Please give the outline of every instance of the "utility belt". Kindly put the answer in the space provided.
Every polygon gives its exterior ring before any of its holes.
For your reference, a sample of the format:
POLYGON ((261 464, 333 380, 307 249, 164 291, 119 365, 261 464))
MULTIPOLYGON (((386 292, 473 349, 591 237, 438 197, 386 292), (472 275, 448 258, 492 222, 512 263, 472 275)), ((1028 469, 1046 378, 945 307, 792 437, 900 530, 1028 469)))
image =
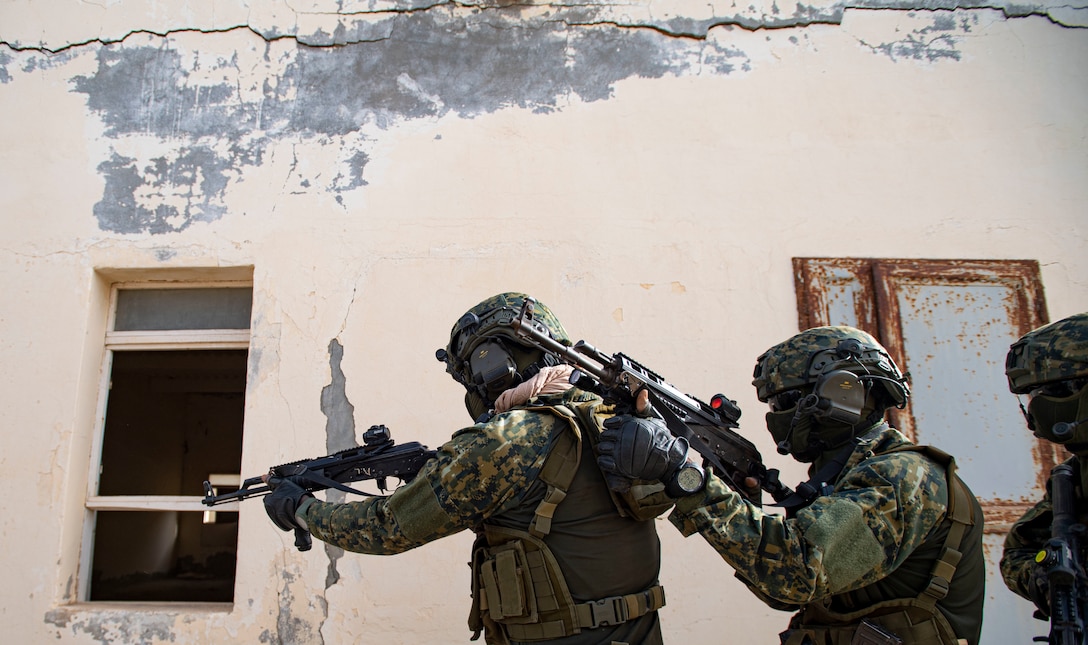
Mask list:
POLYGON ((485 642, 491 645, 501 645, 512 640, 526 642, 552 640, 579 633, 583 630, 616 625, 644 616, 665 606, 664 590, 659 584, 636 593, 579 603, 572 598, 559 565, 545 543, 526 532, 513 529, 486 526, 473 547, 473 605, 468 624, 474 632, 473 640, 477 640, 482 630, 485 634, 485 642))
POLYGON ((951 627, 943 615, 929 613, 918 608, 908 608, 867 618, 855 623, 842 625, 816 623, 804 620, 802 625, 784 632, 780 636, 782 645, 967 645, 967 639, 957 639, 951 627))

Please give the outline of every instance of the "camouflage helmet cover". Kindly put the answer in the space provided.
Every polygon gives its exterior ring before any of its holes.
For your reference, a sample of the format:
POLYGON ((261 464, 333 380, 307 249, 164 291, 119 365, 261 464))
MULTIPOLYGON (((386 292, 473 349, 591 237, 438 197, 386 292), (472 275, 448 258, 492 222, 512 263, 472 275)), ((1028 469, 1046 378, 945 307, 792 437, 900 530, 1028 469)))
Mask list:
POLYGON ((895 404, 901 406, 906 403, 910 393, 906 380, 884 347, 871 335, 861 330, 846 326, 826 326, 808 329, 769 349, 757 358, 753 381, 759 400, 765 402, 776 394, 813 385, 821 375, 837 370, 846 370, 861 376, 868 375, 884 385, 895 404))
MULTIPOLYGON (((445 360, 447 372, 462 383, 466 383, 466 363, 473 349, 486 339, 501 336, 518 344, 522 344, 515 334, 510 322, 519 315, 523 304, 531 296, 516 292, 505 292, 484 300, 467 311, 451 329, 449 341, 444 351, 439 349, 440 360, 445 360)), ((533 318, 547 328, 552 338, 569 346, 571 342, 561 323, 546 305, 536 300, 533 318)))
POLYGON ((1006 374, 1010 391, 1016 394, 1024 394, 1046 383, 1088 377, 1088 313, 1080 313, 1038 328, 1026 334, 1010 346, 1006 359, 1006 374))

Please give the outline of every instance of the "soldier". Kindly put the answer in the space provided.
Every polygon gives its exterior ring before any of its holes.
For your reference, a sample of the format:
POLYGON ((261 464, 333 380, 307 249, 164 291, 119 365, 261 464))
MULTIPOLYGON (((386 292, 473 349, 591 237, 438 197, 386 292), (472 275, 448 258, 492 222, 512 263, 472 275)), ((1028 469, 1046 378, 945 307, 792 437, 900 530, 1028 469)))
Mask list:
MULTIPOLYGON (((284 531, 302 527, 321 540, 352 552, 393 555, 469 528, 477 533, 472 555, 472 605, 468 626, 489 643, 550 643, 566 645, 661 644, 658 609, 664 605, 664 591, 659 584, 660 544, 653 517, 670 506, 611 494, 595 461, 593 447, 611 410, 597 396, 573 387, 568 381, 573 369, 519 342, 506 322, 517 316, 527 295, 503 292, 471 308, 452 329, 448 345, 435 354, 453 377, 466 388, 465 404, 476 424, 456 432, 410 483, 388 496, 347 503, 322 503, 289 479, 272 479, 273 492, 265 498, 266 510, 275 524, 284 531)), ((555 341, 571 344, 559 320, 539 301, 535 313, 555 341)))
MULTIPOLYGON (((686 536, 699 532, 737 572, 739 578, 770 607, 797 611, 780 641, 792 645, 979 643, 984 595, 983 515, 980 505, 955 472, 953 458, 934 448, 915 445, 883 419, 887 408, 904 406, 910 396, 907 382, 885 350, 871 335, 850 327, 818 327, 803 332, 763 353, 757 360, 753 383, 760 401, 768 403, 767 425, 781 452, 810 465, 811 479, 798 487, 798 494, 780 503, 789 510, 785 516, 762 511, 711 474, 703 491, 679 499, 669 520, 686 536)), ((684 462, 663 424, 655 420, 627 417, 619 427, 606 430, 601 443, 601 465, 611 474, 645 478, 647 462, 664 482, 684 462)))
MULTIPOLYGON (((1011 393, 1027 394, 1028 406, 1020 405, 1028 426, 1036 436, 1061 445, 1073 455, 1064 464, 1071 469, 1075 488, 1075 514, 1083 522, 1088 515, 1088 502, 1085 498, 1088 452, 1088 321, 1088 313, 1081 313, 1029 332, 1011 346, 1006 359, 1006 373, 1011 393)), ((1050 614, 1046 568, 1036 564, 1035 559, 1051 536, 1051 526, 1054 519, 1050 486, 1043 499, 1016 522, 1006 537, 1001 563, 1002 576, 1010 590, 1034 603, 1044 618, 1050 614)))

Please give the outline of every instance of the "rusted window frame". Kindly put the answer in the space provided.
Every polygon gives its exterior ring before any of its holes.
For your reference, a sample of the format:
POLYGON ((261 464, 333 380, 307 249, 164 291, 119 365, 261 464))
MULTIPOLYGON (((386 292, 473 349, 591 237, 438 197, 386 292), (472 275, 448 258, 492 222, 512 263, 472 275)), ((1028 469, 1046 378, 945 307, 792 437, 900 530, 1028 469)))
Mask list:
MULTIPOLYGON (((1023 334, 1048 322, 1039 266, 1036 260, 962 260, 810 257, 793 259, 799 329, 831 324, 829 288, 835 281, 832 270, 849 274, 860 286, 860 295, 854 295, 854 312, 860 328, 874 335, 886 348, 898 365, 906 366, 898 294, 902 285, 920 283, 950 285, 1005 281, 1015 285, 1021 317, 1010 321, 1018 334, 1023 334)), ((994 530, 999 530, 1024 513, 1032 504, 1001 500, 983 501, 988 525, 994 530)), ((1037 481, 1040 489, 1044 488, 1050 469, 1069 456, 1064 450, 1049 441, 1037 439, 1033 445, 1034 461, 1038 464, 1037 481)), ((889 420, 908 437, 916 441, 915 421, 909 405, 902 410, 890 410, 889 420)))

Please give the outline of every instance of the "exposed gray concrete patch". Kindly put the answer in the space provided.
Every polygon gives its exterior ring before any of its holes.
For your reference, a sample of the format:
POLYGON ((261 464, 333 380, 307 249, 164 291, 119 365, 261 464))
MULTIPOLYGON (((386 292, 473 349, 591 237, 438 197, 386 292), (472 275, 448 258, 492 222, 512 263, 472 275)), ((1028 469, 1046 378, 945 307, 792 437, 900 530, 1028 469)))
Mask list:
POLYGON ((979 23, 977 14, 957 14, 941 11, 931 13, 932 25, 913 30, 901 40, 876 44, 861 42, 866 46, 895 60, 907 59, 934 62, 945 59, 960 61, 961 55, 957 48, 957 36, 969 34, 979 23))
MULTIPOLYGON (((467 118, 514 106, 539 112, 552 112, 573 94, 586 102, 609 99, 616 81, 632 77, 659 77, 690 72, 726 74, 749 67, 744 52, 705 41, 671 38, 653 30, 605 26, 577 30, 562 22, 534 20, 526 24, 509 24, 463 15, 407 13, 373 22, 362 21, 329 36, 329 42, 354 42, 341 46, 306 47, 298 44, 286 61, 267 61, 271 75, 255 93, 243 93, 234 81, 211 84, 193 79, 196 65, 236 78, 240 73, 234 60, 195 55, 196 63, 188 63, 169 38, 150 46, 121 44, 99 47, 97 71, 73 79, 73 91, 87 95, 87 104, 104 123, 108 139, 151 135, 178 147, 176 157, 140 161, 116 152, 98 168, 105 179, 104 196, 93 210, 103 231, 162 234, 183 230, 195 222, 216 220, 225 213, 223 195, 230 177, 261 161, 269 144, 288 137, 314 139, 340 146, 343 170, 314 188, 337 194, 367 185, 361 174, 370 156, 356 148, 364 129, 382 129, 405 119, 436 118, 452 112, 467 118)), ((317 177, 299 177, 304 188, 317 177)))
POLYGON ((253 127, 256 117, 254 106, 237 106, 237 87, 225 83, 218 85, 190 85, 187 81, 189 70, 184 69, 180 54, 164 39, 159 46, 109 46, 98 49, 98 69, 93 76, 78 76, 73 79, 74 91, 86 94, 88 107, 100 116, 106 126, 106 136, 115 137, 125 134, 155 134, 161 137, 226 137, 232 140, 253 127))
POLYGON ((177 616, 166 613, 136 613, 119 610, 113 610, 92 612, 84 611, 78 613, 63 607, 46 613, 45 622, 61 629, 68 629, 73 635, 81 633, 104 645, 121 642, 128 643, 175 642, 174 630, 177 616))
MULTIPOLYGON (((344 349, 338 339, 333 339, 328 346, 330 360, 331 382, 321 390, 321 410, 327 416, 326 429, 326 449, 331 453, 359 446, 355 436, 354 407, 348 399, 346 392, 346 377, 342 369, 344 349)), ((341 579, 337 567, 339 559, 344 556, 344 550, 333 545, 325 544, 325 552, 329 561, 326 574, 325 586, 326 590, 341 579)), ((327 501, 338 502, 345 500, 345 493, 333 490, 327 493, 327 501)))
MULTIPOLYGON (((327 16, 323 28, 310 28, 304 35, 298 22, 285 28, 244 26, 206 35, 206 39, 237 39, 239 30, 266 53, 262 70, 247 70, 247 88, 237 58, 184 49, 176 39, 144 35, 114 45, 98 46, 96 72, 73 78, 73 91, 87 95, 87 105, 103 121, 107 138, 155 137, 178 151, 169 158, 135 159, 120 145, 99 167, 105 186, 103 197, 93 210, 103 231, 166 234, 225 215, 225 192, 231 180, 262 161, 271 145, 284 140, 302 140, 338 147, 339 164, 335 172, 290 175, 302 192, 326 191, 343 204, 342 193, 366 187, 363 170, 370 159, 366 146, 384 129, 405 120, 439 118, 452 113, 467 119, 511 107, 551 113, 573 97, 586 101, 608 100, 618 80, 692 74, 723 75, 752 69, 748 54, 706 34, 714 28, 758 29, 840 22, 847 6, 951 8, 971 3, 958 0, 861 0, 824 4, 752 4, 738 13, 698 19, 674 14, 654 21, 646 16, 623 17, 620 6, 602 2, 577 6, 563 4, 469 10, 444 2, 427 11, 407 2, 402 10, 327 16), (270 41, 285 39, 291 46, 278 45, 276 60, 270 60, 270 41)), ((862 44, 896 60, 959 61, 956 30, 940 30, 935 25, 952 19, 938 14, 932 29, 910 33, 899 41, 862 44)), ((1030 15, 1053 4, 1009 5, 1007 10, 1030 15)), ((217 42, 209 43, 209 51, 231 51, 217 42)))
POLYGON ((233 170, 232 159, 222 157, 208 147, 196 146, 191 148, 183 147, 170 157, 159 157, 140 167, 135 159, 123 157, 115 152, 110 159, 99 164, 98 169, 106 181, 102 200, 94 206, 93 211, 101 229, 121 233, 166 233, 184 230, 196 221, 213 221, 220 218, 226 209, 222 201, 223 192, 227 185, 227 174, 233 170))
MULTIPOLYGON (((291 609, 295 599, 292 589, 292 583, 296 577, 288 572, 282 572, 283 582, 280 592, 275 634, 266 629, 259 635, 259 642, 275 645, 290 645, 302 643, 308 643, 319 644, 324 642, 320 630, 305 620, 295 615, 291 609)), ((327 603, 323 598, 319 597, 312 600, 320 603, 322 610, 327 610, 327 603)))
POLYGON ((331 453, 359 446, 355 438, 354 407, 348 399, 346 393, 346 378, 341 366, 345 349, 337 339, 333 339, 328 346, 330 360, 331 382, 322 389, 320 408, 327 418, 326 427, 326 448, 331 453))

